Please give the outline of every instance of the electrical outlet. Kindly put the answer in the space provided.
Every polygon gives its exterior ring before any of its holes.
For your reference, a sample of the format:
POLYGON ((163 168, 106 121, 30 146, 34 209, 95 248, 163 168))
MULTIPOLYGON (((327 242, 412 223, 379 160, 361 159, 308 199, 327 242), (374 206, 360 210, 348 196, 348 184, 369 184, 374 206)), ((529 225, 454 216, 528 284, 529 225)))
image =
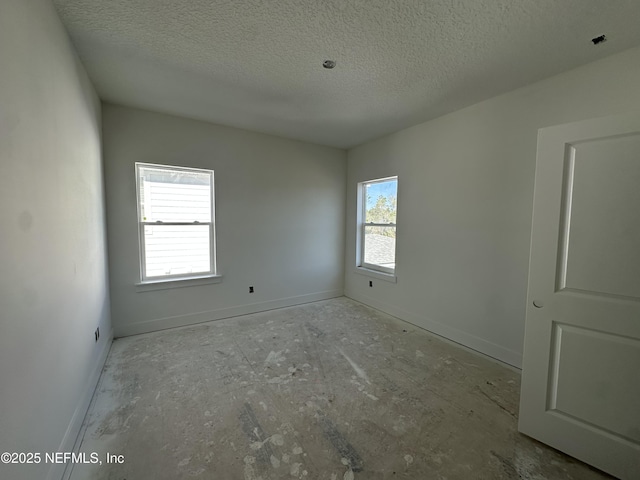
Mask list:
POLYGON ((254 293, 254 288, 255 287, 251 286, 249 288, 249 293, 254 293))

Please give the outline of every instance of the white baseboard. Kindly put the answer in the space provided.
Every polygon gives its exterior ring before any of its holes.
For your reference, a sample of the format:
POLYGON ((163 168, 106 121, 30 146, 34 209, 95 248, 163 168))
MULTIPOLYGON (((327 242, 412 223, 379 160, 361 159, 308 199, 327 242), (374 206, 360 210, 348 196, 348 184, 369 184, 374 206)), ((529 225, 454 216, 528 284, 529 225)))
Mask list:
POLYGON ((250 304, 231 307, 184 315, 149 320, 132 324, 116 326, 115 334, 117 338, 151 332, 201 323, 243 315, 255 313, 313 302, 343 296, 344 292, 340 290, 327 291, 250 304))
MULTIPOLYGON (((69 452, 74 451, 80 438, 80 434, 85 417, 90 405, 113 340, 114 333, 112 329, 107 338, 103 342, 94 367, 86 384, 85 390, 80 398, 64 436, 57 450, 59 452, 69 452)), ((64 477, 67 468, 70 464, 56 464, 52 464, 47 473, 46 480, 58 480, 64 477)))
POLYGON ((383 303, 374 298, 347 290, 345 296, 419 327, 470 349, 488 356, 514 367, 518 369, 522 369, 522 354, 500 346, 476 336, 434 321, 414 313, 395 306, 383 303))

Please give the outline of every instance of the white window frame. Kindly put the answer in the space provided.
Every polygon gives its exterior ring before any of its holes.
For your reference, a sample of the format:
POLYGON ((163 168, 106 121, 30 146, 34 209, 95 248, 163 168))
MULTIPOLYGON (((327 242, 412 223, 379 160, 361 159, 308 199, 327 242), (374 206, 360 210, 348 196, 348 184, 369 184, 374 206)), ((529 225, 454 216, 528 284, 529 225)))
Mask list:
POLYGON ((141 282, 137 285, 150 285, 157 284, 176 285, 172 282, 186 283, 187 280, 219 278, 220 276, 216 274, 216 247, 215 224, 215 195, 214 170, 168 165, 135 162, 135 171, 136 195, 140 262, 140 270, 141 282), (145 167, 178 172, 196 172, 209 175, 211 179, 211 193, 210 197, 211 207, 211 222, 164 222, 160 221, 152 222, 143 221, 142 214, 140 192, 140 169, 145 167), (145 226, 159 226, 157 225, 168 226, 174 225, 178 226, 209 225, 210 268, 208 272, 203 272, 147 277, 146 270, 145 236, 144 231, 145 226))
MULTIPOLYGON (((357 224, 358 228, 357 235, 357 243, 356 264, 358 273, 370 274, 375 277, 396 282, 395 281, 396 268, 392 268, 368 263, 364 261, 365 239, 365 227, 391 227, 395 228, 397 233, 397 223, 383 223, 365 222, 366 216, 366 186, 390 181, 394 180, 398 181, 398 176, 391 176, 367 181, 359 182, 357 192, 358 197, 357 202, 358 211, 357 224)), ((397 245, 394 254, 394 259, 397 253, 397 245)))

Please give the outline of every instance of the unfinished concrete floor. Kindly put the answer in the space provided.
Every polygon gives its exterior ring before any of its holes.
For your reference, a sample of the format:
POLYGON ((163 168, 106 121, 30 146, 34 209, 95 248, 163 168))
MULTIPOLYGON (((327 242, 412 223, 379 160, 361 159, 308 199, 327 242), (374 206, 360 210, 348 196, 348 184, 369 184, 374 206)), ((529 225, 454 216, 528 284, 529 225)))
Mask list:
POLYGON ((342 298, 193 326, 115 340, 85 425, 80 452, 98 452, 103 465, 76 465, 71 474, 71 480, 94 479, 212 479, 216 480, 321 479, 331 480, 422 479, 565 479, 588 480, 609 477, 516 432, 520 374, 490 360, 443 341, 419 329, 346 298, 342 298), (124 464, 104 464, 105 452, 124 456, 124 464))

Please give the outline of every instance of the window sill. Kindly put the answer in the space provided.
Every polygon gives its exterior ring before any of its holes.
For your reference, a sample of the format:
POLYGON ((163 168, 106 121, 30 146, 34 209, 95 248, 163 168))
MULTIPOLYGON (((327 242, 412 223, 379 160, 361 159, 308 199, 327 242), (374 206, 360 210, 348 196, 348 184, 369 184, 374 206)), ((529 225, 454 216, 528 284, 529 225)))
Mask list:
POLYGON ((384 273, 361 267, 355 267, 354 273, 393 283, 397 283, 397 278, 395 274, 390 274, 384 273))
POLYGON ((151 281, 146 281, 135 284, 135 288, 138 293, 149 291, 161 290, 186 287, 220 283, 222 282, 222 275, 206 275, 208 276, 187 277, 155 280, 151 281))

